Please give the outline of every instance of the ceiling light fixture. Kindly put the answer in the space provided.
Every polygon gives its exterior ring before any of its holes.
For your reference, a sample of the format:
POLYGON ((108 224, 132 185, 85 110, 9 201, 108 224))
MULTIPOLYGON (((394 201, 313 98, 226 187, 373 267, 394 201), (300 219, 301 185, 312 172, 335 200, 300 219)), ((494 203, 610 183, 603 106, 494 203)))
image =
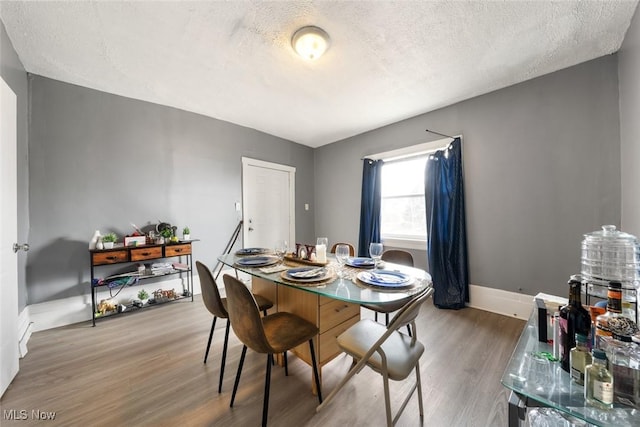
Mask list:
POLYGON ((316 60, 330 47, 330 39, 328 34, 320 28, 315 26, 308 26, 298 29, 293 36, 291 42, 293 49, 303 58, 309 60, 316 60))

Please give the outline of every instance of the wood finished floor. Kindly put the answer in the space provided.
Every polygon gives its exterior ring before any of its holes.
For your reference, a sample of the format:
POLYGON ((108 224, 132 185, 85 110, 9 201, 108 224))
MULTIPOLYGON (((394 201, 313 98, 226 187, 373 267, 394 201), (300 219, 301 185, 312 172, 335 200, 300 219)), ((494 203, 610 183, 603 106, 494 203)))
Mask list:
MULTIPOLYGON (((225 321, 218 321, 208 363, 203 365, 202 360, 212 318, 198 295, 193 303, 185 301, 102 321, 94 328, 87 322, 35 333, 30 338, 28 355, 20 361, 20 371, 0 401, 0 423, 3 427, 35 425, 58 426, 249 426, 260 425, 264 384, 265 356, 248 351, 234 408, 228 407, 242 345, 231 332, 222 394, 217 393, 220 357, 223 342, 225 321), (55 412, 54 421, 32 420, 32 411, 55 412), (18 415, 24 410, 28 419, 19 421, 8 420, 8 411, 18 415)), ((507 426, 507 393, 500 383, 500 378, 524 325, 523 321, 469 308, 460 311, 438 310, 429 300, 418 317, 418 336, 427 349, 421 360, 421 368, 425 409, 424 424, 420 421, 416 393, 398 422, 398 426, 507 426)), ((281 367, 272 369, 269 426, 381 426, 385 424, 384 400, 381 377, 367 368, 355 376, 326 408, 316 414, 317 399, 310 391, 311 369, 291 354, 288 378, 281 367)), ((323 389, 326 397, 349 368, 352 360, 342 354, 323 369, 323 389)), ((391 383, 391 395, 398 397, 391 407, 395 412, 407 388, 414 379, 412 374, 406 383, 391 383)), ((362 310, 363 317, 372 317, 371 311, 362 310)))

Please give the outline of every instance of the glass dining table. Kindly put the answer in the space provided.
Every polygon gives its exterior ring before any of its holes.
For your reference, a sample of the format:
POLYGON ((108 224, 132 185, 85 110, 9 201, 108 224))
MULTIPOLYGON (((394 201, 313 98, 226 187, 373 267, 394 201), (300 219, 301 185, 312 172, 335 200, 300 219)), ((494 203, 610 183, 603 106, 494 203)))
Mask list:
MULTIPOLYGON (((305 271, 304 267, 310 267, 305 263, 287 258, 282 262, 260 267, 246 261, 251 258, 232 254, 224 254, 217 258, 221 263, 251 277, 251 287, 253 292, 271 300, 275 304, 270 312, 285 311, 295 314, 318 326, 319 334, 314 345, 320 373, 323 367, 341 353, 336 340, 341 333, 360 320, 360 305, 394 303, 401 300, 407 300, 431 286, 431 275, 422 269, 389 263, 382 263, 378 270, 344 266, 342 278, 338 275, 340 268, 333 256, 328 256, 328 263, 321 267, 324 275, 322 280, 296 280, 291 276, 292 272, 305 271), (392 279, 394 274, 407 278, 406 283, 388 285, 369 280, 386 274, 392 279)), ((291 351, 311 366, 311 359, 308 346, 302 345, 291 351)), ((311 381, 313 389, 315 381, 311 381)))

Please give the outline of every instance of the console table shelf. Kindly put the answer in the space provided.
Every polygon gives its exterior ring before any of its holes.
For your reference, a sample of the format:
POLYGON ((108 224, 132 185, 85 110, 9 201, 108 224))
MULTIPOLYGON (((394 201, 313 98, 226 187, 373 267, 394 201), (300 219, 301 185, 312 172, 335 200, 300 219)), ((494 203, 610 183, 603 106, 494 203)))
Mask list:
MULTIPOLYGON (((193 302, 193 276, 192 253, 192 243, 197 239, 170 244, 157 244, 137 246, 117 246, 112 249, 97 250, 89 250, 91 273, 92 317, 92 325, 96 325, 96 319, 109 317, 161 305, 168 302, 183 300, 190 297, 193 302), (176 258, 180 261, 182 256, 186 257, 186 263, 182 267, 177 269, 173 268, 168 270, 155 273, 133 271, 108 277, 114 280, 119 278, 132 277, 141 280, 150 280, 171 275, 185 275, 187 282, 187 291, 171 300, 145 305, 141 307, 131 304, 123 304, 126 310, 102 314, 97 311, 97 297, 98 289, 108 287, 109 282, 100 282, 95 279, 95 269, 111 265, 143 263, 147 261, 156 261, 161 259, 176 258)), ((116 286, 127 286, 126 282, 116 286)))

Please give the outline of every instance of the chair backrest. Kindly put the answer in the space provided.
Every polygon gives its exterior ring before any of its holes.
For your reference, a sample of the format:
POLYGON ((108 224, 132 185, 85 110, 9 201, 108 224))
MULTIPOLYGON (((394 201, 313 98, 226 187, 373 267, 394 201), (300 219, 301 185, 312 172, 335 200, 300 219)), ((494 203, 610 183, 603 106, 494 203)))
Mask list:
POLYGON ((390 249, 392 250, 386 250, 382 255, 381 259, 389 262, 408 266, 413 267, 414 265, 414 261, 412 256, 409 252, 402 250, 390 249))
POLYGON ((227 298, 227 306, 229 314, 229 319, 234 332, 240 341, 246 346, 259 353, 274 353, 266 337, 258 306, 250 290, 239 280, 232 276, 225 274, 223 277, 227 298))
POLYGON ((335 253, 337 245, 343 244, 349 246, 349 255, 353 257, 354 255, 355 257, 355 250, 354 246, 348 243, 338 242, 333 245, 330 251, 330 253, 335 253))
POLYGON ((206 307, 214 316, 222 318, 228 318, 228 313, 224 306, 216 283, 211 271, 207 266, 199 261, 196 261, 196 266, 198 273, 203 301, 206 307))
POLYGON ((414 322, 419 313, 423 303, 427 299, 434 293, 434 289, 431 285, 412 299, 401 309, 398 312, 393 318, 387 327, 388 330, 397 330, 413 322, 413 338, 415 339, 417 335, 414 322))

